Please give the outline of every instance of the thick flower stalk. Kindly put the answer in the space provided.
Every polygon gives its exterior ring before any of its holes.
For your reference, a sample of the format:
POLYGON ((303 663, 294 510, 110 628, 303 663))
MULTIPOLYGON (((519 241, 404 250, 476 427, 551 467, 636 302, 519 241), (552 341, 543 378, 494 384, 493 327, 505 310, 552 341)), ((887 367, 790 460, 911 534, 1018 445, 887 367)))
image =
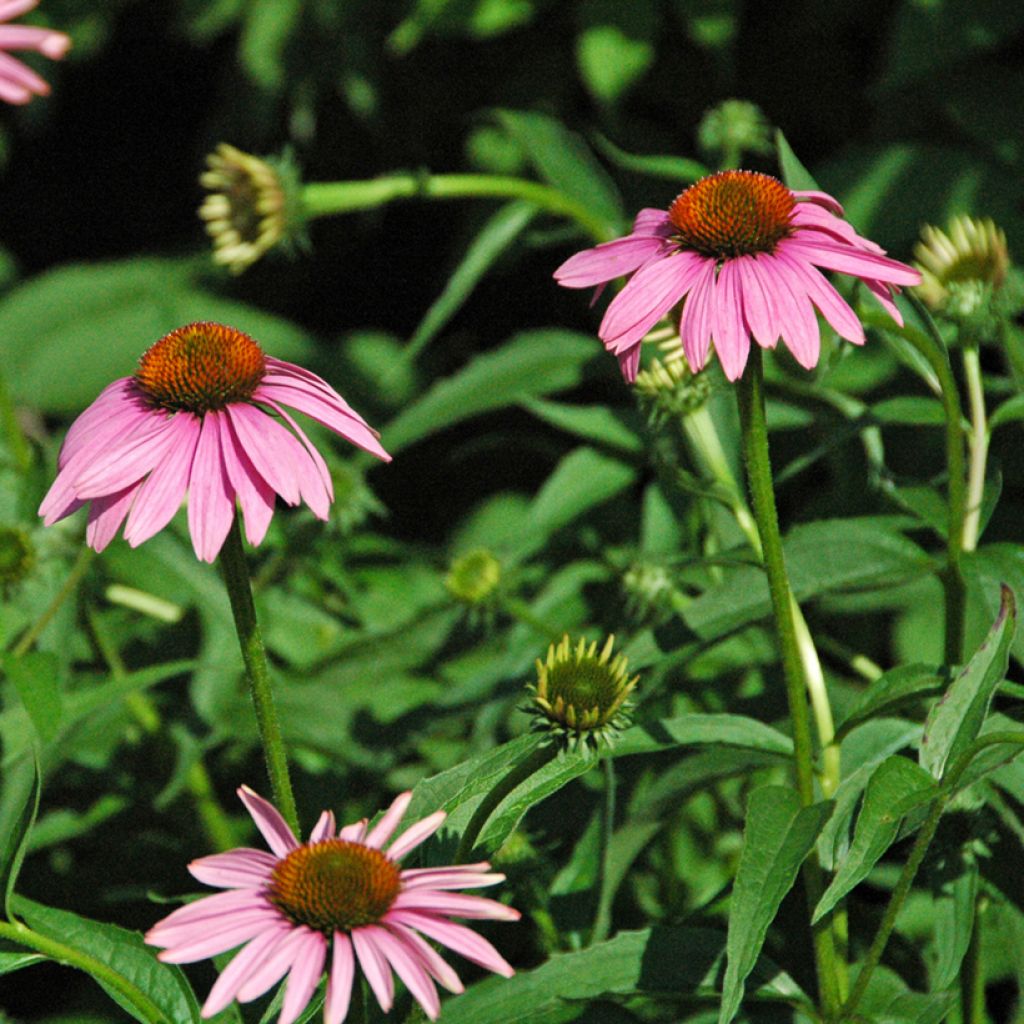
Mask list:
POLYGON ((294 408, 377 457, 390 461, 375 432, 322 378, 298 366, 266 355, 253 339, 236 329, 215 323, 196 322, 170 332, 142 355, 136 375, 115 380, 71 426, 58 458, 59 473, 38 511, 49 526, 89 503, 87 541, 97 552, 106 548, 124 522, 124 537, 134 548, 165 527, 188 494, 188 521, 196 557, 211 563, 219 553, 234 519, 236 499, 241 508, 248 542, 258 546, 267 531, 278 495, 290 506, 305 502, 317 517, 326 520, 333 497, 331 478, 322 456, 284 406, 294 408))
POLYGON ((401 869, 398 862, 438 830, 446 816, 441 810, 408 827, 397 839, 391 839, 411 800, 411 793, 401 794, 372 828, 365 819, 337 830, 333 813, 324 811, 306 842, 301 844, 274 806, 244 786, 237 791, 271 850, 241 849, 202 858, 188 865, 197 880, 226 891, 183 906, 155 925, 146 936, 147 943, 162 948, 159 959, 172 963, 193 963, 241 946, 212 988, 201 1011, 204 1018, 220 1013, 234 1000, 245 1003, 258 997, 289 975, 278 1024, 292 1024, 307 1006, 326 970, 325 1024, 340 1024, 347 1016, 357 969, 361 970, 384 1013, 392 1008, 395 972, 432 1021, 440 1014, 440 1003, 434 982, 455 993, 464 990, 458 976, 429 942, 445 946, 486 969, 508 977, 514 970, 488 941, 450 917, 518 921, 519 912, 497 901, 450 891, 489 886, 505 880, 485 862, 459 866, 401 869))
POLYGON ((0 0, 0 100, 13 104, 22 105, 28 103, 36 96, 46 96, 51 91, 48 83, 29 67, 9 54, 10 50, 35 51, 53 60, 62 59, 71 46, 71 38, 64 33, 36 26, 7 24, 13 19, 34 9, 40 0, 0 0))
POLYGON ((821 271, 833 270, 859 278, 898 324, 903 320, 892 298, 901 286, 919 284, 919 272, 886 256, 879 246, 857 234, 844 219, 841 204, 821 191, 793 191, 769 175, 747 171, 724 171, 704 178, 682 192, 667 210, 641 209, 630 235, 575 254, 554 272, 561 285, 577 289, 601 286, 622 275, 630 275, 627 284, 609 305, 597 333, 616 358, 627 382, 636 379, 642 339, 663 317, 678 317, 678 331, 688 363, 695 373, 705 367, 712 344, 728 380, 738 380, 746 365, 752 339, 763 348, 774 348, 781 338, 801 366, 810 369, 818 363, 820 339, 816 308, 842 338, 861 345, 866 337, 857 316, 821 271))

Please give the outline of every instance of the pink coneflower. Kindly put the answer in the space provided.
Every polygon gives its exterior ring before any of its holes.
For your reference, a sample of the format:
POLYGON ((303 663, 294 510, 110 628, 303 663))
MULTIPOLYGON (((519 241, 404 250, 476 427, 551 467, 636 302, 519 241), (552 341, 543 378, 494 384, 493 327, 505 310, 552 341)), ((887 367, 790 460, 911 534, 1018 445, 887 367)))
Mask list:
POLYGON ((245 786, 237 790, 272 852, 242 848, 192 861, 188 869, 198 881, 231 891, 209 896, 176 910, 149 931, 145 941, 163 949, 158 958, 171 963, 192 963, 243 945, 215 983, 201 1011, 204 1018, 220 1012, 235 999, 243 1003, 259 997, 290 972, 278 1024, 291 1024, 308 1004, 324 972, 329 947, 331 953, 324 1009, 324 1024, 339 1024, 346 1018, 357 963, 384 1012, 390 1010, 394 998, 393 969, 432 1021, 441 1009, 434 980, 453 993, 463 991, 458 976, 425 939, 433 940, 487 969, 507 977, 515 972, 488 941, 448 917, 517 921, 520 913, 494 900, 448 891, 491 885, 505 878, 489 871, 489 863, 401 870, 397 863, 438 829, 447 815, 439 811, 411 826, 385 848, 411 800, 411 793, 401 794, 371 829, 365 819, 335 832, 334 815, 324 811, 305 844, 301 845, 276 809, 245 786))
POLYGON ((236 496, 243 513, 246 535, 252 545, 261 543, 273 514, 276 493, 292 506, 304 501, 319 519, 326 519, 334 491, 325 461, 284 406, 298 410, 383 460, 390 461, 375 432, 322 378, 298 366, 266 356, 254 340, 240 331, 216 323, 196 322, 170 332, 142 355, 136 375, 114 380, 71 426, 59 454, 59 473, 38 511, 48 526, 90 503, 86 540, 98 552, 108 545, 124 521, 124 537, 134 548, 168 524, 188 491, 188 522, 195 552, 202 561, 214 561, 234 519, 236 496))
POLYGON ((858 235, 844 220, 841 204, 824 192, 791 190, 771 176, 751 171, 724 171, 704 178, 682 192, 667 210, 641 209, 628 236, 576 254, 555 270, 555 279, 565 287, 584 288, 603 284, 621 275, 631 274, 626 286, 609 304, 598 334, 618 360, 626 381, 635 380, 643 336, 679 303, 679 336, 692 371, 704 368, 712 341, 727 379, 739 379, 746 363, 751 337, 764 348, 773 348, 781 337, 802 367, 813 368, 819 359, 820 339, 815 306, 840 336, 858 345, 864 342, 864 331, 855 314, 818 268, 837 271, 860 278, 893 319, 902 325, 902 318, 892 299, 899 286, 919 284, 921 275, 909 266, 886 257, 882 248, 858 235))
POLYGON ((50 90, 48 83, 22 62, 10 56, 6 51, 13 50, 33 50, 51 59, 61 59, 71 46, 71 39, 64 33, 33 26, 3 24, 35 8, 40 0, 0 0, 0 100, 15 104, 26 104, 36 95, 45 96, 50 90))

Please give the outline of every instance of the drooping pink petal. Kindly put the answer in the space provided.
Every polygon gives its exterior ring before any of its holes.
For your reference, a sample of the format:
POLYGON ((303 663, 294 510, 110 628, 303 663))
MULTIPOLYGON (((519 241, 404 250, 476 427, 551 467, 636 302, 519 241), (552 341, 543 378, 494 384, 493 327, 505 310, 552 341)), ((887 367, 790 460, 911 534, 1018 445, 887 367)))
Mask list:
POLYGON ((170 963, 189 963, 212 957, 241 945, 270 928, 275 926, 281 915, 275 915, 269 909, 260 914, 253 912, 230 919, 226 924, 210 925, 188 940, 177 943, 157 955, 159 960, 170 963))
MULTIPOLYGON (((205 917, 196 921, 184 921, 172 924, 163 921, 158 929, 152 929, 147 938, 152 944, 164 947, 170 955, 183 948, 190 947, 193 943, 251 927, 254 935, 266 927, 274 927, 283 920, 282 915, 263 898, 253 906, 228 913, 205 917)), ((251 895, 258 895, 256 890, 233 890, 245 892, 251 895)))
POLYGON ((298 505, 301 499, 297 474, 290 461, 293 450, 290 444, 291 435, 264 412, 248 405, 238 403, 225 406, 237 446, 243 448, 257 471, 271 488, 290 505, 298 505))
POLYGON ((617 277, 631 273, 666 246, 666 241, 658 237, 633 235, 601 244, 591 249, 576 253, 557 268, 553 276, 560 285, 571 288, 587 288, 610 281, 617 277))
POLYGON ((383 847, 388 841, 407 810, 412 797, 411 791, 407 791, 397 796, 380 820, 372 828, 363 841, 368 846, 379 849, 383 847))
POLYGON ((323 934, 309 930, 304 936, 296 952, 295 957, 285 990, 281 1014, 278 1019, 278 1024, 292 1024, 298 1017, 308 1004, 321 978, 327 951, 327 941, 323 934))
POLYGON ((196 556, 202 561, 213 562, 219 553, 234 520, 235 510, 234 492, 225 467, 222 452, 222 429, 230 441, 227 425, 222 412, 210 411, 204 415, 201 430, 193 459, 189 485, 188 520, 191 539, 196 556))
POLYGON ((220 433, 224 463, 230 485, 242 510, 246 539, 255 547, 262 542, 271 521, 275 506, 275 492, 256 469, 247 453, 238 440, 228 417, 221 421, 220 433))
POLYGON ((802 282, 792 271, 788 264, 780 260, 778 254, 764 258, 764 264, 770 273, 775 293, 782 307, 783 339, 798 363, 807 370, 816 366, 820 355, 820 331, 815 313, 802 282))
POLYGON ((636 379, 639 367, 641 352, 641 347, 639 342, 632 347, 624 351, 616 353, 616 357, 622 377, 628 383, 633 383, 636 379))
POLYGON ((238 914, 266 908, 270 906, 265 897, 257 888, 234 889, 210 895, 178 908, 151 928, 147 934, 147 941, 153 940, 156 945, 165 934, 171 934, 182 926, 200 929, 222 919, 229 919, 238 914))
POLYGON ((655 235, 664 238, 669 238, 676 230, 672 224, 666 211, 662 209, 652 208, 642 208, 635 217, 631 234, 636 235, 655 235))
POLYGON ((167 450, 151 471, 140 488, 125 525, 124 538, 134 548, 152 537, 169 523, 183 502, 188 486, 193 458, 200 435, 200 421, 192 413, 180 412, 173 419, 167 450))
POLYGON ((414 849, 437 831, 444 822, 447 816, 445 812, 438 811, 411 826, 388 848, 387 853, 389 859, 397 861, 414 849))
POLYGON ((243 785, 236 790, 271 850, 277 857, 282 858, 296 848, 299 844, 291 829, 277 810, 270 802, 261 797, 248 787, 243 785))
POLYGON ((734 261, 726 260, 720 269, 714 291, 712 310, 712 331, 714 347, 726 377, 730 381, 738 379, 745 367, 749 352, 750 339, 743 321, 740 286, 734 261))
POLYGON ((875 245, 861 238, 849 223, 818 205, 807 203, 797 204, 790 222, 798 229, 804 231, 820 231, 833 236, 833 240, 861 248, 866 242, 869 247, 875 245))
POLYGON ((93 452, 73 480, 78 497, 88 499, 104 496, 140 480, 153 469, 170 449, 174 442, 176 434, 174 418, 157 414, 140 423, 121 443, 109 442, 101 453, 93 452))
POLYGON ((300 925, 291 928, 287 934, 249 974, 237 990, 236 999, 240 1002, 248 1002, 261 996, 280 980, 293 966, 304 945, 310 929, 300 925))
POLYGON ((514 970, 488 941, 467 927, 459 924, 426 914, 413 911, 400 911, 393 909, 387 914, 387 921, 395 921, 417 930, 437 942, 453 950, 472 962, 505 977, 512 977, 514 970))
POLYGON ((412 889, 400 892, 392 904, 393 910, 420 910, 428 913, 450 915, 471 919, 488 919, 514 921, 520 918, 519 912, 497 901, 474 895, 412 889))
POLYGON ((293 429, 294 433, 288 434, 293 454, 291 460, 295 469, 300 489, 300 497, 319 519, 324 520, 328 519, 333 493, 329 472, 321 456, 292 417, 281 406, 268 401, 277 410, 293 429))
POLYGON ((373 941, 430 1019, 436 1020, 440 1012, 440 1004, 437 992, 428 974, 420 962, 416 952, 410 950, 396 934, 378 926, 371 926, 360 930, 372 932, 373 941))
MULTIPOLYGON (((58 465, 61 469, 83 440, 96 426, 107 425, 123 414, 135 418, 152 416, 152 411, 141 398, 132 378, 118 378, 107 386, 100 394, 74 421, 68 431, 62 444, 58 458, 58 465)), ((123 431, 124 427, 118 426, 118 431, 123 431)))
POLYGON ((812 190, 794 190, 792 194, 799 204, 805 202, 817 204, 839 217, 844 216, 844 210, 840 203, 833 197, 825 192, 812 190))
POLYGON ((813 266, 789 255, 781 245, 774 257, 789 268, 793 276, 799 279, 808 296, 839 335, 854 344, 863 345, 865 340, 863 327, 853 311, 827 279, 813 266))
POLYGON ((899 292, 899 288, 891 288, 883 282, 870 279, 863 279, 864 284, 883 308, 896 323, 902 327, 904 323, 903 317, 893 298, 893 292, 899 292))
POLYGON ((761 347, 770 348, 774 346, 778 336, 773 330, 775 318, 772 308, 770 295, 766 290, 761 280, 756 261, 752 256, 744 256, 730 261, 734 269, 744 324, 754 338, 761 347))
POLYGON ((440 984, 449 991, 457 994, 464 991, 464 987, 456 972, 417 932, 405 925, 389 919, 386 923, 386 927, 402 940, 410 950, 415 951, 424 969, 440 984))
POLYGON ((135 483, 118 492, 93 499, 89 509, 86 533, 87 544, 98 552, 102 551, 113 539, 130 509, 140 484, 135 483))
POLYGON ((387 1013, 393 1004, 394 986, 391 971, 386 959, 375 942, 372 934, 367 934, 366 928, 356 928, 350 934, 355 952, 363 972, 383 1012, 387 1013))
POLYGON ((918 285, 922 279, 920 273, 911 267, 890 258, 818 238, 810 239, 810 232, 800 232, 784 242, 787 249, 794 255, 799 255, 817 266, 863 278, 868 278, 898 285, 918 285))
MULTIPOLYGON (((774 349, 781 335, 783 318, 775 289, 770 276, 762 262, 764 254, 759 254, 750 260, 745 269, 749 278, 757 281, 764 304, 764 312, 766 319, 764 336, 755 335, 757 342, 762 348, 774 349)), ((744 300, 746 303, 749 293, 744 291, 744 300)))
POLYGON ((199 881, 212 886, 223 888, 247 888, 260 886, 268 880, 277 860, 273 855, 265 851, 247 848, 238 848, 230 851, 211 855, 194 860, 188 866, 189 873, 199 881))
POLYGON ((332 964, 328 980, 324 1005, 324 1024, 342 1024, 348 1012, 355 970, 355 962, 351 942, 347 934, 336 931, 333 935, 333 945, 332 964))
POLYGON ((221 1012, 234 1000, 239 989, 259 969, 261 965, 286 938, 292 931, 291 925, 283 920, 279 927, 266 930, 252 940, 239 951, 218 977, 202 1007, 202 1017, 209 1017, 221 1012))
POLYGON ((709 260, 702 269, 688 296, 682 312, 680 323, 680 333, 686 358, 692 372, 696 373, 703 369, 706 362, 711 342, 712 328, 711 312, 714 295, 715 263, 709 260))

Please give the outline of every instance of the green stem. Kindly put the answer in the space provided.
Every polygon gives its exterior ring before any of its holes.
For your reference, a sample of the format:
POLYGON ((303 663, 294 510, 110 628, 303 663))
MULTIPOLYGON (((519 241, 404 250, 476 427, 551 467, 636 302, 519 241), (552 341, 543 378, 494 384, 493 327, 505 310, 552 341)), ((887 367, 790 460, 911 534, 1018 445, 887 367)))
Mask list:
POLYGON ((466 863, 471 855, 482 828, 498 805, 519 785, 550 761, 558 753, 558 744, 551 742, 543 742, 531 750, 529 754, 514 766, 483 798, 473 814, 463 833, 453 863, 466 863))
POLYGON ((943 340, 929 312, 913 290, 904 293, 927 329, 927 335, 910 332, 902 335, 922 353, 938 379, 946 420, 946 451, 948 478, 948 515, 947 562, 943 575, 945 598, 945 660, 950 664, 959 664, 962 659, 965 609, 965 587, 960 564, 963 547, 966 498, 964 453, 962 438, 962 411, 959 395, 943 340))
POLYGON ((572 219, 598 242, 606 241, 613 236, 612 226, 591 212, 588 207, 554 188, 534 181, 514 177, 477 174, 420 174, 405 172, 363 181, 321 182, 304 184, 302 192, 302 208, 305 216, 310 219, 378 207, 401 199, 454 199, 478 197, 521 199, 550 213, 572 219))
POLYGON ((554 630, 530 609, 526 602, 508 594, 501 599, 501 606, 505 612, 523 624, 531 628, 548 642, 553 641, 559 637, 563 630, 554 630))
POLYGON ((32 462, 32 450, 27 441, 18 421, 16 409, 7 384, 6 375, 0 370, 0 423, 17 470, 23 474, 28 470, 32 462))
POLYGON ((26 631, 12 649, 12 653, 17 657, 21 657, 31 649, 67 599, 73 593, 84 576, 96 553, 90 548, 83 545, 65 581, 50 603, 34 624, 26 631))
POLYGON ((298 816, 290 779, 285 747, 275 706, 268 664, 252 596, 251 581, 236 513, 220 555, 220 566, 229 597, 263 749, 275 804, 295 834, 299 835, 298 816))
POLYGON ((597 905, 589 943, 593 945, 606 939, 610 930, 611 920, 612 887, 610 883, 610 865, 611 843, 613 837, 616 806, 616 781, 613 757, 606 757, 602 760, 604 773, 604 805, 602 810, 601 833, 601 843, 595 887, 597 892, 597 905))
POLYGON ((871 945, 852 988, 850 996, 839 1012, 839 1021, 850 1019, 866 990, 871 977, 883 954, 899 913, 909 893, 917 872, 935 835, 941 816, 954 793, 962 775, 976 755, 989 746, 1006 744, 1024 747, 1024 732, 991 732, 974 741, 943 776, 939 793, 932 802, 929 812, 916 838, 911 852, 904 865, 871 945))
POLYGON ((981 933, 982 901, 985 898, 981 897, 975 901, 971 938, 961 966, 961 1014, 962 1024, 985 1024, 987 1017, 985 1010, 985 976, 981 945, 982 939, 981 933))
POLYGON ((970 411, 971 430, 968 443, 969 455, 963 536, 963 551, 973 551, 977 547, 980 531, 981 507, 983 503, 989 436, 978 347, 973 344, 966 344, 963 350, 963 367, 970 411))
POLYGON ((39 933, 18 921, 10 922, 0 922, 0 938, 5 938, 25 948, 33 950, 59 963, 80 969, 98 981, 119 993, 146 1021, 161 1024, 168 1020, 160 1008, 137 986, 106 964, 92 956, 39 933))
MULTIPOLYGON (((803 806, 814 804, 813 751, 804 672, 778 523, 769 456, 761 350, 753 345, 748 364, 737 388, 743 447, 754 512, 758 527, 778 638, 793 736, 797 790, 803 806)), ((825 1017, 831 1016, 839 1004, 838 970, 831 922, 826 919, 811 928, 818 981, 825 1017)), ((802 872, 809 908, 815 906, 823 890, 821 868, 813 852, 804 864, 802 872)))

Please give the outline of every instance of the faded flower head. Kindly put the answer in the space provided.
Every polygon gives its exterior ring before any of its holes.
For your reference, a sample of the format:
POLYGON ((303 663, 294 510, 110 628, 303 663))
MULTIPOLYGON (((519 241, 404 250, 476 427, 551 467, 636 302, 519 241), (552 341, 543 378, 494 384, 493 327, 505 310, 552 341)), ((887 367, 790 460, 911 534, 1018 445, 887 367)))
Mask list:
POLYGON ((322 456, 284 406, 292 407, 377 457, 390 461, 376 434, 325 380, 299 366, 267 356, 255 340, 230 326, 198 321, 173 330, 144 352, 135 375, 114 380, 71 426, 58 457, 58 475, 38 511, 49 526, 89 503, 87 542, 98 552, 108 545, 124 522, 124 537, 134 547, 166 527, 188 493, 188 522, 195 552, 202 561, 214 561, 235 518, 236 497, 242 511, 247 539, 255 546, 264 538, 279 494, 289 506, 305 502, 317 517, 326 521, 333 496, 331 476, 322 456))
POLYGON ((545 661, 536 660, 537 682, 527 688, 534 694, 529 709, 534 715, 534 728, 551 731, 564 738, 570 747, 585 749, 589 743, 596 747, 600 742, 611 743, 615 735, 628 724, 629 699, 639 680, 639 676, 628 678, 626 657, 620 653, 612 657, 614 636, 610 634, 599 653, 596 641, 589 643, 582 637, 573 648, 567 633, 559 643, 550 645, 545 661))
POLYGON ((969 317, 987 303, 987 299, 1002 287, 1010 267, 1010 258, 1005 234, 990 218, 978 219, 967 216, 956 216, 951 219, 946 232, 931 225, 925 225, 921 232, 922 241, 916 244, 914 255, 923 279, 917 292, 932 309, 948 312, 955 317, 969 317))
POLYGON ((198 211, 214 244, 214 261, 227 266, 232 274, 239 274, 279 243, 295 240, 297 217, 298 171, 287 156, 273 161, 261 159, 222 142, 206 159, 208 168, 200 177, 200 182, 209 192, 198 211))
POLYGON ((36 26, 6 24, 11 20, 34 9, 40 0, 0 0, 0 100, 13 104, 22 105, 28 103, 34 96, 46 96, 51 91, 48 83, 29 67, 9 54, 10 50, 28 50, 37 52, 53 60, 61 60, 73 44, 70 37, 60 32, 36 26))
POLYGON ((288 975, 279 1024, 292 1024, 306 1008, 326 970, 327 984, 323 1017, 325 1024, 341 1024, 347 1015, 357 968, 361 970, 385 1014, 394 1003, 394 971, 432 1021, 441 1012, 435 981, 454 994, 464 990, 459 977, 429 942, 447 947, 484 968, 507 977, 515 971, 488 941, 450 917, 518 921, 520 913, 496 901, 450 891, 489 886, 505 880, 485 862, 445 867, 402 869, 399 861, 437 831, 447 816, 441 810, 409 826, 395 841, 391 839, 411 801, 411 793, 402 793, 372 828, 366 819, 337 830, 333 813, 324 810, 306 842, 301 844, 276 809, 246 786, 237 791, 271 851, 241 848, 192 861, 188 870, 198 881, 228 891, 202 898, 175 911, 148 931, 145 942, 163 949, 158 958, 169 963, 192 963, 241 947, 217 979, 202 1009, 202 1017, 214 1016, 232 1003, 256 999, 288 975))
POLYGON ((597 333, 616 358, 627 382, 636 379, 642 339, 665 316, 677 318, 677 331, 688 363, 695 373, 705 367, 712 344, 728 380, 737 380, 744 371, 752 339, 763 348, 774 348, 781 338, 803 368, 814 368, 821 352, 816 308, 842 338, 863 345, 865 334, 855 313, 820 271, 833 270, 859 278, 895 321, 903 323, 892 297, 900 286, 920 283, 918 271, 885 256, 881 247, 857 234, 842 218, 844 210, 833 197, 818 191, 793 191, 768 174, 728 170, 703 178, 677 196, 667 210, 641 209, 628 236, 576 254, 555 270, 555 279, 565 287, 590 288, 629 274, 627 284, 610 303, 597 333))
POLYGON ((726 99, 705 113, 698 127, 697 134, 698 145, 705 152, 717 154, 723 158, 740 157, 744 152, 767 154, 773 152, 770 127, 759 107, 752 102, 736 99, 726 99))

